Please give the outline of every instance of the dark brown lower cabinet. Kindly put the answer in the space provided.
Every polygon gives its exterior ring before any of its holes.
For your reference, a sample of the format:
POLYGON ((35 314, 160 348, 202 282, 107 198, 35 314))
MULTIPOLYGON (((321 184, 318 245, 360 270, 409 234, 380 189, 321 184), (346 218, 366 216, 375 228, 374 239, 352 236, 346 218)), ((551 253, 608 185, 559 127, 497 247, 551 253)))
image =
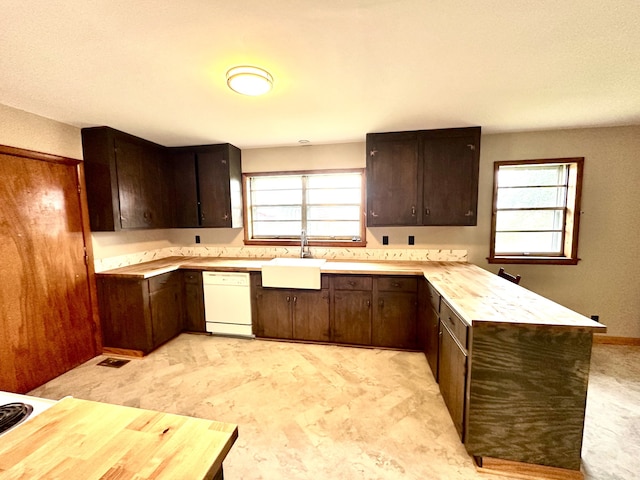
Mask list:
POLYGON ((417 333, 417 291, 418 279, 414 277, 375 277, 363 275, 322 275, 322 290, 301 290, 262 288, 260 274, 253 274, 252 284, 254 299, 253 313, 255 334, 259 337, 312 341, 418 350, 420 343, 417 333))
POLYGON ((361 345, 372 345, 372 277, 357 275, 332 275, 330 279, 331 291, 331 340, 337 343, 361 345))
POLYGON ((321 290, 315 290, 266 288, 261 286, 261 275, 252 275, 253 296, 255 300, 255 306, 253 313, 254 332, 256 336, 270 338, 291 339, 313 341, 329 341, 329 301, 328 280, 323 278, 321 290))
POLYGON ((424 328, 424 352, 435 379, 439 381, 438 367, 440 318, 440 296, 426 279, 422 284, 424 288, 420 293, 421 298, 425 300, 422 304, 421 309, 421 315, 423 316, 424 328))
POLYGON ((292 312, 293 338, 300 340, 315 341, 328 341, 330 337, 329 324, 329 293, 327 289, 318 291, 314 290, 304 291, 298 290, 292 292, 292 312))
POLYGON ((98 295, 100 307, 104 347, 139 351, 146 354, 158 346, 179 334, 183 328, 183 274, 179 270, 146 279, 134 279, 109 276, 98 277, 98 295))
POLYGON ((254 319, 255 334, 260 337, 290 339, 293 339, 293 330, 291 314, 291 295, 288 290, 261 288, 255 295, 257 307, 257 315, 254 319))
POLYGON ((206 327, 204 311, 204 294, 201 271, 193 271, 187 270, 183 272, 184 278, 184 330, 192 332, 206 332, 206 327))
MULTIPOLYGON (((440 325, 440 337, 438 370, 439 386, 444 401, 449 411, 455 427, 463 442, 465 437, 464 427, 466 382, 467 378, 467 361, 466 338, 456 334, 456 327, 452 328, 450 324, 461 320, 454 315, 449 322, 449 314, 446 318, 441 318, 440 325)), ((468 333, 465 328, 464 334, 468 333)), ((440 315, 444 315, 443 310, 440 315)))
POLYGON ((149 279, 149 286, 150 300, 149 304, 151 319, 151 328, 152 344, 154 348, 177 336, 183 330, 182 285, 182 275, 180 271, 170 273, 153 277, 149 279))
POLYGON ((333 321, 332 340, 338 343, 361 345, 371 345, 372 341, 371 326, 371 303, 372 295, 370 291, 359 291, 340 290, 334 292, 332 309, 333 311, 333 321))
POLYGON ((372 324, 372 345, 377 346, 407 349, 416 349, 418 344, 416 331, 417 299, 417 277, 378 277, 375 282, 374 295, 375 306, 372 324))

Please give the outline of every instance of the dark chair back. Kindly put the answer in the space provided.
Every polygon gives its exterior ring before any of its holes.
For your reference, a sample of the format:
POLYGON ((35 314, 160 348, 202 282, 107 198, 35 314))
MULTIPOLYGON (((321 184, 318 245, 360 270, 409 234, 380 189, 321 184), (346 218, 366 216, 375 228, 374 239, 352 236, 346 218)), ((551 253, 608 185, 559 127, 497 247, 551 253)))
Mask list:
POLYGON ((499 276, 508 280, 516 284, 519 284, 521 277, 520 275, 513 275, 506 272, 505 272, 504 268, 500 268, 498 273, 498 277, 499 276))

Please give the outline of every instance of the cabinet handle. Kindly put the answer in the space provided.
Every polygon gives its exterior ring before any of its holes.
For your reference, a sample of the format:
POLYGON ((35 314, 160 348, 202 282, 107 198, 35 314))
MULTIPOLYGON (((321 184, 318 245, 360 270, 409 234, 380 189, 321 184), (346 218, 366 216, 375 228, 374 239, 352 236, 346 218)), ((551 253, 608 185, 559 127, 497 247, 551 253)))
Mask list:
POLYGON ((370 211, 370 213, 371 217, 376 218, 379 216, 379 215, 374 212, 375 211, 370 211))
POLYGON ((469 211, 465 214, 466 217, 470 217, 473 216, 473 212, 471 210, 467 210, 469 211))
POLYGON ((366 303, 367 307, 370 307, 371 305, 371 304, 370 300, 367 300, 366 303))
POLYGON ((429 216, 430 214, 430 210, 431 209, 427 208, 425 210, 425 215, 429 216))
POLYGON ((412 216, 415 216, 416 214, 416 207, 414 206, 411 207, 411 212, 412 216))
POLYGON ((353 281, 349 281, 346 283, 350 286, 355 286, 355 282, 353 281))
POLYGON ((287 296, 286 299, 287 302, 290 302, 290 296, 287 296))
POLYGON ((467 147, 471 149, 469 150, 475 151, 476 148, 474 144, 467 144, 467 147))
POLYGON ((203 222, 205 219, 205 214, 203 213, 201 213, 201 217, 200 217, 203 222))
POLYGON ((228 220, 229 216, 226 212, 223 218, 224 220, 228 220))
POLYGON ((398 288, 400 287, 400 284, 396 282, 393 282, 391 285, 393 286, 391 287, 398 288))
POLYGON ((294 304, 298 303, 297 302, 297 296, 294 296, 293 299, 294 304))

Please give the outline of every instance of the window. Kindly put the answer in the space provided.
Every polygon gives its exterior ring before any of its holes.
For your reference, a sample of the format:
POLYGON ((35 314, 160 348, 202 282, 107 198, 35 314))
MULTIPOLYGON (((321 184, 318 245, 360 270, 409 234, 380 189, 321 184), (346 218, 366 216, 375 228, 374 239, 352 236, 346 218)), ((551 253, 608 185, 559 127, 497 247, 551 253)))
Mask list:
POLYGON ((327 171, 272 173, 253 173, 244 175, 245 194, 247 218, 245 232, 245 244, 293 245, 300 242, 301 231, 305 231, 310 245, 343 246, 365 246, 363 203, 364 191, 363 183, 364 175, 362 170, 345 170, 343 171, 327 171))
POLYGON ((566 158, 542 160, 506 161, 494 163, 494 194, 492 216, 491 246, 489 263, 527 263, 578 264, 577 252, 580 209, 580 199, 584 158, 566 158))

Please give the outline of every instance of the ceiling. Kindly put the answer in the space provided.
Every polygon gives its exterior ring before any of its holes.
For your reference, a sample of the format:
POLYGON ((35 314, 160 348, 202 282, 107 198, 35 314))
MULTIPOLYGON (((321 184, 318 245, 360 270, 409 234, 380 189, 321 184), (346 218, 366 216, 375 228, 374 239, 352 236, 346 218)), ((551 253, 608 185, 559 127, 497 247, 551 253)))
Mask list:
POLYGON ((241 148, 295 145, 303 139, 315 144, 363 141, 365 133, 481 125, 484 133, 580 127, 640 124, 640 3, 636 0, 259 0, 88 0, 45 2, 30 0, 0 1, 0 103, 79 127, 107 125, 168 146, 229 142, 241 148), (244 64, 259 65, 274 76, 274 89, 264 97, 245 97, 227 89, 225 74, 230 67, 244 64))

